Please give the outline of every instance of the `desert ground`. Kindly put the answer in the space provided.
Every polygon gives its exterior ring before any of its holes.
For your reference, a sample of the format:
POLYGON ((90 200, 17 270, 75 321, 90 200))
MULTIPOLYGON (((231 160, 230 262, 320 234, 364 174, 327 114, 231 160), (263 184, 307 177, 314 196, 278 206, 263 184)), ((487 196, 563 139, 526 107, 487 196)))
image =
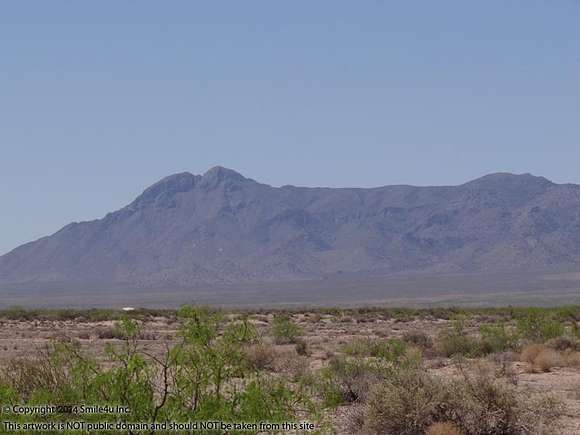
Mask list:
MULTIPOLYGON (((312 387, 310 395, 322 411, 318 417, 319 432, 344 434, 367 433, 397 433, 387 425, 382 430, 380 417, 370 409, 380 403, 371 397, 373 384, 368 382, 369 373, 357 378, 340 371, 338 361, 354 361, 361 364, 381 360, 396 364, 408 359, 429 375, 443 380, 462 379, 469 382, 484 372, 490 383, 504 386, 524 398, 540 396, 554 401, 557 416, 551 422, 541 421, 531 428, 520 427, 509 433, 580 434, 580 339, 577 322, 580 318, 580 307, 566 307, 550 309, 518 308, 486 309, 460 309, 456 308, 418 309, 367 308, 356 309, 323 309, 236 311, 219 311, 226 324, 244 319, 256 330, 256 338, 243 346, 243 354, 248 363, 267 375, 284 379, 288 385, 306 384, 323 385, 316 380, 326 379, 331 385, 312 387), (287 328, 275 329, 282 318, 287 328), (372 417, 380 421, 367 424, 372 417)), ((0 313, 0 368, 6 377, 8 368, 14 371, 14 362, 30 360, 57 343, 72 343, 103 366, 108 366, 107 347, 122 347, 125 339, 118 330, 119 319, 129 315, 139 326, 139 333, 134 342, 142 354, 161 357, 170 346, 179 343, 181 321, 172 310, 139 310, 125 314, 108 310, 46 310, 30 311, 14 308, 0 313)), ((454 424, 450 430, 427 422, 403 433, 484 433, 470 423, 454 424)))

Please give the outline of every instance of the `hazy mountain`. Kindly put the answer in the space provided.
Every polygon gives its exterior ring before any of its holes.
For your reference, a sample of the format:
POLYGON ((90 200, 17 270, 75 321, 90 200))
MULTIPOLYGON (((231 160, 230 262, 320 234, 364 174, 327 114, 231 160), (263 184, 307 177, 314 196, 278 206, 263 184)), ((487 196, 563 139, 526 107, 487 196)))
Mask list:
POLYGON ((351 272, 366 272, 376 275, 409 272, 503 271, 572 268, 580 264, 580 185, 557 185, 544 178, 530 175, 492 174, 458 186, 420 187, 401 185, 372 188, 310 188, 287 186, 277 188, 256 182, 228 169, 216 166, 202 176, 183 173, 167 177, 147 189, 129 205, 98 220, 70 224, 53 235, 22 246, 0 258, 0 282, 92 281, 133 283, 142 286, 187 286, 196 284, 307 279, 351 272))

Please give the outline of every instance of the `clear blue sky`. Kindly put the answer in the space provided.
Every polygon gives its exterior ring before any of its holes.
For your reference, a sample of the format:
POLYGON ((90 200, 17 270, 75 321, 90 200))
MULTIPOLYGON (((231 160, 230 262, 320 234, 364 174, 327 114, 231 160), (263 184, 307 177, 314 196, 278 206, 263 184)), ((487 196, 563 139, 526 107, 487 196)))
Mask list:
POLYGON ((181 171, 200 173, 215 165, 230 167, 252 178, 274 185, 374 186, 399 183, 423 185, 457 184, 493 171, 530 172, 560 182, 580 182, 580 2, 576 0, 396 1, 251 1, 22 1, 3 2, 0 22, 0 254, 26 241, 54 232, 68 222, 97 218, 126 204, 150 184, 166 175, 181 171))

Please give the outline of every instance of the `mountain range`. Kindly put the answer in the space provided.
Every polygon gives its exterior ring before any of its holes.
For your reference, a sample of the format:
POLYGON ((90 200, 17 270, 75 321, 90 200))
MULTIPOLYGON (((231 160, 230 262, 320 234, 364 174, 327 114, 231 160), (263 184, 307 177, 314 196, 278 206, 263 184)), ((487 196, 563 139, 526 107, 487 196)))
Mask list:
POLYGON ((580 267, 580 185, 556 184, 542 177, 501 173, 491 174, 457 186, 421 187, 398 185, 373 188, 315 188, 290 186, 274 187, 249 179, 230 169, 214 167, 202 175, 181 173, 169 176, 149 187, 130 204, 97 220, 69 224, 54 234, 24 245, 0 257, 0 283, 87 282, 120 283, 140 287, 184 287, 216 283, 220 284, 309 280, 357 273, 376 277, 422 273, 428 274, 553 270, 573 270, 580 267))

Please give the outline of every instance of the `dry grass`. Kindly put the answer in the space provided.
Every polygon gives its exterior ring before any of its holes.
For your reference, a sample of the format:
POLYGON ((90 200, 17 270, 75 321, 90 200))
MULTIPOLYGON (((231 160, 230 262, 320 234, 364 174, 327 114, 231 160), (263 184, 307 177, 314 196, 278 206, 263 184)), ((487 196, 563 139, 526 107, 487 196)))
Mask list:
POLYGON ((531 365, 533 365, 536 358, 540 353, 549 348, 543 344, 532 344, 525 347, 522 351, 520 355, 520 361, 525 362, 531 365))
POLYGON ((569 351, 565 351, 562 355, 562 365, 569 367, 580 367, 580 352, 569 351))
POLYGON ((561 366, 563 361, 559 353, 543 344, 531 344, 533 345, 526 346, 521 353, 520 360, 527 363, 527 370, 532 373, 536 371, 548 372, 553 368, 557 366, 561 366))
POLYGON ((247 347, 244 351, 245 358, 251 367, 256 370, 273 370, 275 361, 277 360, 278 352, 274 346, 260 343, 259 344, 247 347))
POLYGON ((303 377, 308 373, 309 367, 309 361, 307 357, 299 355, 293 350, 290 351, 280 352, 274 362, 274 369, 277 373, 286 377, 293 381, 296 381, 303 377))
POLYGON ((423 350, 433 348, 433 340, 429 336, 422 332, 414 330, 415 331, 405 331, 402 338, 406 343, 411 344, 418 347, 423 350))
POLYGON ((551 349, 547 349, 539 353, 534 362, 535 367, 539 370, 545 372, 549 371, 554 367, 561 365, 561 359, 559 353, 551 349))

